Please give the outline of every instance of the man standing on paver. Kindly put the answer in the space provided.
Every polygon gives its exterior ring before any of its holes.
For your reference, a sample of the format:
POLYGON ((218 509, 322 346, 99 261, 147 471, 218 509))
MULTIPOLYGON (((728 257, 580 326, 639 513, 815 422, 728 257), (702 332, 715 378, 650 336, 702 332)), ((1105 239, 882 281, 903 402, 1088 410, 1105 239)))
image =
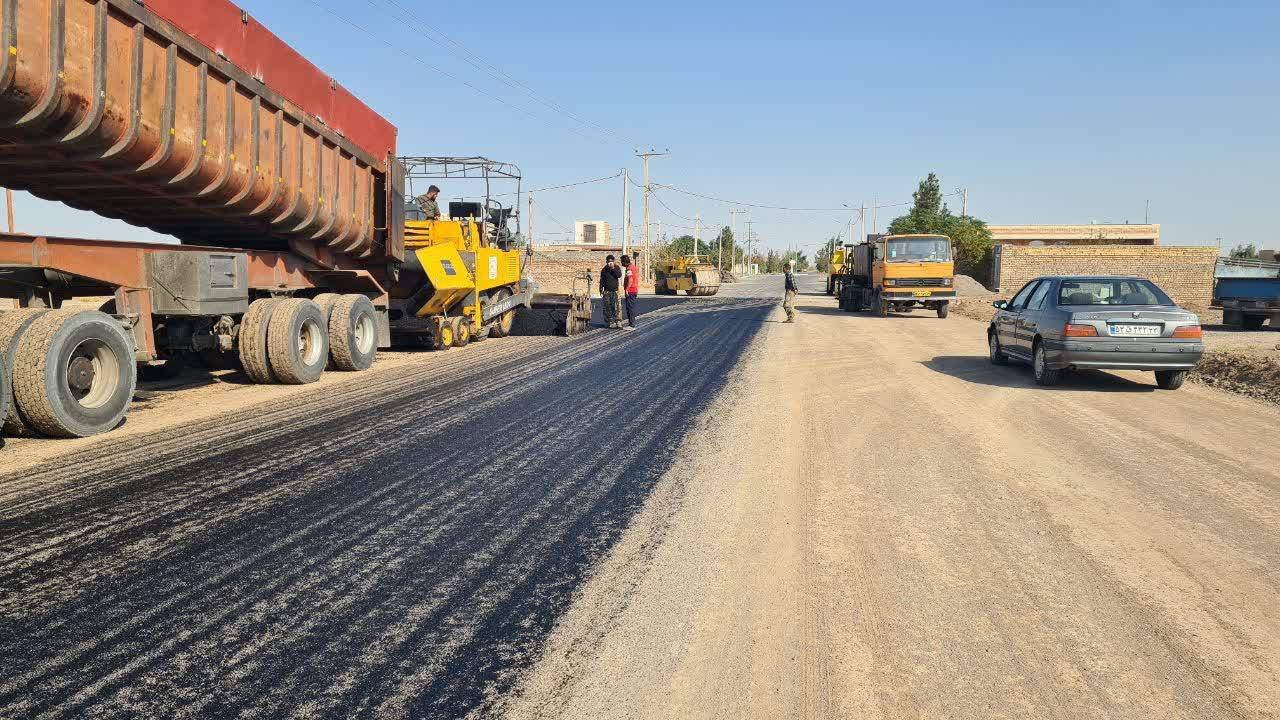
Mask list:
POLYGON ((435 184, 431 185, 426 193, 418 198, 425 220, 437 220, 441 218, 442 214, 437 199, 441 189, 435 184))
POLYGON ((788 319, 784 322, 790 323, 794 322, 795 311, 794 309, 797 292, 797 287, 793 271, 793 263, 789 260, 785 266, 785 277, 783 307, 788 319))
POLYGON ((621 324, 618 317, 619 301, 619 281, 622 275, 621 269, 615 262, 615 257, 611 254, 606 257, 606 264, 601 270, 599 283, 602 300, 602 307, 607 327, 612 328, 620 328, 621 324))
POLYGON ((639 286, 639 275, 637 266, 628 255, 623 254, 621 261, 624 269, 625 281, 624 285, 625 293, 625 313, 628 324, 624 329, 633 332, 636 328, 635 319, 635 304, 637 299, 639 286))

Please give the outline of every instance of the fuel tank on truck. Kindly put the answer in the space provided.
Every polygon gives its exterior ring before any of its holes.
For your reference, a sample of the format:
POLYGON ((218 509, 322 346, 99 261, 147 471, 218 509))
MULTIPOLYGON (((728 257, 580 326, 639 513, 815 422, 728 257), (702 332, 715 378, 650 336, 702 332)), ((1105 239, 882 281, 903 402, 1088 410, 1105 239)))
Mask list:
POLYGON ((254 249, 289 250, 343 264, 364 264, 402 258, 402 204, 395 153, 396 129, 234 4, 221 0, 0 0, 0 184, 170 235, 188 243, 254 249))

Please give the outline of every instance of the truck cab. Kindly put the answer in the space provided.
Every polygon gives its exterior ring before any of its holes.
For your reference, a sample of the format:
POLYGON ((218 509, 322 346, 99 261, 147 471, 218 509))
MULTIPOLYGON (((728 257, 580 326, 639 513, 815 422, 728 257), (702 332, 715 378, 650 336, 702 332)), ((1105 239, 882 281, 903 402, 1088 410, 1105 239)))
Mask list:
POLYGON ((841 293, 841 308, 848 310, 870 310, 882 316, 890 312, 905 312, 917 307, 935 310, 940 318, 947 318, 950 300, 955 299, 953 247, 951 239, 945 235, 925 234, 905 234, 873 237, 872 241, 849 247, 850 263, 846 265, 846 281, 841 293))

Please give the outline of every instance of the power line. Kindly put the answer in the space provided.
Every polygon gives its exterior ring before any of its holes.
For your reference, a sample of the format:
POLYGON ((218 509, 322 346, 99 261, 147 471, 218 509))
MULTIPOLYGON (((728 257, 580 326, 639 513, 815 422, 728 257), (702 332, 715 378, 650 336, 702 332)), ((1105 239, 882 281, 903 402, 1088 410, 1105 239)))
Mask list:
MULTIPOLYGON (((390 50, 414 60, 431 71, 448 78, 470 89, 487 99, 495 99, 492 94, 460 77, 441 68, 427 61, 420 56, 408 51, 362 26, 327 6, 317 0, 307 0, 310 4, 322 10, 352 28, 369 36, 390 50)), ((535 119, 544 120, 527 107, 507 100, 498 100, 504 105, 518 110, 535 119)), ((579 129, 571 127, 569 130, 585 138, 594 139, 599 139, 581 132, 579 129)))
MULTIPOLYGON (((672 190, 683 194, 732 205, 736 205, 764 209, 795 212, 849 212, 850 208, 845 207, 837 208, 803 208, 776 206, 741 201, 731 200, 703 194, 666 184, 654 183, 654 186, 672 190)), ((874 209, 912 205, 914 201, 886 204, 874 204, 874 209)), ((964 191, 958 191, 940 196, 947 197, 960 194, 964 191)))
POLYGON ((438 38, 437 42, 443 41, 460 51, 464 60, 477 69, 488 74, 509 87, 521 89, 536 101, 550 109, 580 124, 591 128, 624 143, 633 144, 616 132, 608 128, 574 114, 557 103, 543 96, 526 84, 485 60, 483 56, 476 54, 464 45, 450 37, 396 0, 383 0, 388 4, 399 9, 403 17, 417 22, 421 29, 425 29, 424 34, 438 38))

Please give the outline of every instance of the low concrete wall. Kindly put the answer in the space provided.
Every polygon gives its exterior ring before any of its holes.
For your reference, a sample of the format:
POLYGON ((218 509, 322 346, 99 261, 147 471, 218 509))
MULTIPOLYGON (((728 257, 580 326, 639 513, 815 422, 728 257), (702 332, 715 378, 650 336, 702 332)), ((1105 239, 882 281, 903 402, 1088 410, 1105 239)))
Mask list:
POLYGON ((1135 275, 1152 280, 1183 306, 1196 310, 1206 310, 1211 303, 1214 284, 1214 270, 1218 256, 1217 247, 1131 246, 1061 246, 1033 247, 1013 245, 999 245, 997 251, 993 284, 1001 294, 1006 296, 1015 292, 1029 280, 1044 275, 1090 274, 1099 275, 1135 275))

